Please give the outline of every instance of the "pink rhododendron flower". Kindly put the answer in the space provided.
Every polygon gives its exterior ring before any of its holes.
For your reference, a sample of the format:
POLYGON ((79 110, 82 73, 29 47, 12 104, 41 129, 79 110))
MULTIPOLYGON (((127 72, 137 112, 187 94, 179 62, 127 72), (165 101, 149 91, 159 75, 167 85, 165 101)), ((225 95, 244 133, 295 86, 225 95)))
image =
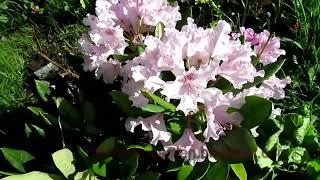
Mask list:
POLYGON ((240 27, 240 34, 244 36, 244 39, 247 43, 248 41, 251 45, 255 45, 259 43, 259 39, 258 34, 255 33, 253 29, 250 28, 240 27))
POLYGON ((254 54, 251 48, 247 45, 243 45, 238 41, 236 41, 229 46, 229 52, 223 62, 219 67, 219 72, 217 73, 232 83, 234 87, 239 89, 242 88, 242 85, 248 82, 253 82, 255 77, 259 76, 263 76, 263 73, 259 72, 258 73, 256 69, 251 62, 251 56, 254 54))
MULTIPOLYGON (((246 96, 257 96, 267 99, 279 99, 284 98, 284 87, 290 83, 290 78, 280 79, 274 75, 258 85, 243 90, 245 83, 252 82, 258 77, 264 77, 264 72, 261 68, 260 64, 252 63, 253 57, 258 58, 263 65, 276 62, 280 55, 284 55, 285 51, 280 49, 280 40, 276 37, 271 37, 269 31, 264 31, 256 34, 251 28, 240 27, 240 33, 232 33, 230 24, 225 21, 218 21, 215 27, 205 29, 197 26, 192 18, 187 18, 187 23, 179 30, 175 29, 176 22, 182 18, 178 11, 179 7, 170 6, 166 0, 96 0, 96 16, 88 15, 82 22, 90 28, 88 33, 80 38, 79 43, 85 56, 83 67, 85 71, 94 71, 97 78, 102 78, 107 83, 112 83, 119 75, 122 82, 121 91, 127 95, 133 106, 141 108, 152 102, 173 112, 175 108, 162 106, 165 102, 153 99, 149 101, 143 92, 153 93, 164 100, 173 104, 178 112, 167 114, 184 121, 186 127, 182 136, 176 142, 172 144, 171 133, 167 131, 164 118, 164 113, 159 113, 146 118, 128 118, 125 124, 127 130, 133 132, 138 125, 142 125, 142 130, 149 132, 152 137, 151 144, 158 145, 159 140, 163 147, 163 151, 158 151, 159 156, 174 161, 176 152, 186 161, 193 165, 198 162, 203 162, 207 156, 210 161, 215 161, 208 151, 207 146, 203 143, 211 140, 216 141, 234 126, 241 126, 244 117, 238 112, 229 112, 231 108, 239 109, 244 105, 246 96), (155 27, 161 21, 165 26, 163 34, 159 37, 153 36, 155 27), (203 142, 196 138, 193 132, 193 123, 203 123, 206 127, 198 126, 197 133, 205 138, 203 142), (234 89, 227 91, 221 87, 221 78, 225 79, 233 85, 234 89), (116 61, 121 57, 133 57, 122 61, 116 61), (136 51, 137 47, 144 48, 144 52, 136 51), (244 36, 244 42, 239 41, 240 36, 244 36), (183 113, 186 118, 179 118, 183 113)), ((280 109, 272 107, 271 119, 280 115, 280 109)), ((255 127, 250 130, 254 136, 258 135, 255 127)))
POLYGON ((129 95, 129 101, 130 99, 133 103, 133 106, 140 107, 142 107, 148 104, 149 100, 145 97, 144 97, 140 91, 141 90, 142 90, 144 86, 144 82, 143 81, 139 81, 137 82, 132 79, 129 80, 123 84, 122 88, 122 92, 128 95, 129 95))
POLYGON ((161 113, 157 114, 156 114, 147 118, 138 117, 137 119, 127 119, 126 123, 125 125, 127 130, 133 133, 135 128, 139 125, 142 125, 142 130, 147 131, 151 131, 152 133, 152 137, 151 144, 156 145, 158 142, 159 141, 169 142, 171 139, 171 134, 168 132, 167 131, 164 120, 164 115, 161 113))
POLYGON ((166 95, 167 99, 180 99, 180 103, 176 109, 184 112, 186 116, 191 112, 196 113, 198 110, 197 102, 203 102, 203 98, 201 97, 201 93, 206 87, 208 82, 215 79, 217 65, 212 63, 207 66, 203 66, 197 71, 193 66, 187 71, 182 74, 177 76, 175 81, 167 82, 165 83, 161 92, 164 95, 166 95))
POLYGON ((166 0, 159 0, 155 1, 151 0, 113 0, 108 2, 107 0, 97 0, 96 5, 97 5, 96 12, 97 16, 108 16, 114 21, 116 25, 120 25, 125 31, 133 35, 137 35, 141 33, 147 32, 151 30, 151 26, 156 26, 157 23, 162 22, 167 27, 175 27, 176 22, 181 19, 181 15, 178 7, 173 7, 168 4, 166 0))
MULTIPOLYGON (((214 140, 218 140, 220 135, 224 135, 224 130, 228 129, 231 130, 233 125, 239 126, 243 119, 241 115, 237 112, 228 113, 227 111, 229 107, 233 107, 238 108, 238 106, 242 107, 241 106, 245 103, 243 102, 240 106, 238 101, 239 100, 235 100, 229 97, 226 97, 226 95, 223 95, 221 90, 213 88, 211 88, 203 92, 205 99, 204 103, 205 105, 205 109, 207 121, 207 127, 204 132, 204 136, 208 142, 210 138, 213 138, 214 140), (233 101, 237 101, 238 102, 233 102, 233 101)), ((227 94, 230 95, 232 94, 227 94)))
POLYGON ((268 97, 276 99, 281 99, 285 97, 285 94, 284 89, 286 85, 291 83, 291 80, 288 76, 287 78, 282 80, 274 76, 272 76, 272 77, 264 81, 260 87, 260 88, 264 90, 268 97))
MULTIPOLYGON (((118 27, 112 27, 107 28, 97 28, 89 32, 89 36, 83 35, 79 42, 80 45, 85 55, 85 60, 83 65, 85 71, 95 71, 98 79, 102 75, 105 82, 111 84, 118 74, 120 70, 119 63, 113 60, 108 60, 109 56, 113 54, 122 54, 127 45, 124 38, 122 34, 124 32, 118 27)), ((94 26, 98 26, 96 19, 92 20, 91 19, 90 15, 87 20, 83 20, 89 25, 94 26)))
POLYGON ((280 48, 280 39, 277 37, 270 37, 270 32, 266 30, 265 30, 259 34, 259 44, 254 48, 256 53, 263 65, 266 65, 274 62, 277 61, 277 58, 282 55, 285 55, 285 51, 281 49, 280 48))
POLYGON ((175 160, 173 155, 175 152, 179 152, 179 154, 185 161, 189 161, 191 165, 195 165, 198 162, 203 162, 207 156, 211 162, 215 162, 215 160, 209 153, 207 148, 205 144, 197 139, 190 128, 186 128, 182 136, 178 141, 173 144, 164 146, 164 150, 157 153, 162 157, 165 158, 166 154, 170 153, 169 154, 169 157, 171 161, 175 160))
POLYGON ((116 79, 120 72, 120 64, 119 62, 112 59, 109 59, 109 60, 101 64, 100 65, 97 69, 96 72, 96 76, 98 79, 102 76, 105 83, 109 84, 113 82, 116 79))

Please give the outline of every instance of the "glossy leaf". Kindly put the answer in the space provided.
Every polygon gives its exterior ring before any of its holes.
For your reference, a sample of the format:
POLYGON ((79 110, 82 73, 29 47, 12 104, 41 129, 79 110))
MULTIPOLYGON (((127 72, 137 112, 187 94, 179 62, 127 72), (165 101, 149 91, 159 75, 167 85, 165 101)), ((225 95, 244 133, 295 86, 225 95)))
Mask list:
POLYGON ((111 95, 114 102, 121 110, 123 112, 127 115, 131 117, 135 117, 140 115, 143 114, 142 110, 138 108, 132 106, 132 102, 129 100, 129 96, 121 92, 117 91, 113 91, 109 93, 111 95))
POLYGON ((241 124, 242 127, 249 129, 260 125, 263 121, 268 120, 271 114, 272 110, 272 102, 263 98, 255 96, 249 96, 245 97, 245 103, 241 108, 239 112, 241 113, 244 119, 242 123, 241 124))
POLYGON ((74 158, 72 153, 69 149, 65 148, 55 152, 55 153, 52 154, 52 156, 54 163, 56 166, 65 177, 67 178, 74 173, 75 173, 76 169, 74 163, 74 158))
POLYGON ((109 156, 112 152, 112 151, 115 147, 116 143, 116 138, 114 137, 110 137, 105 140, 97 147, 96 152, 97 154, 105 156, 109 156))
POLYGON ((35 115, 44 120, 45 124, 49 125, 56 124, 57 124, 57 119, 52 115, 46 112, 41 108, 35 107, 30 106, 30 107, 27 108, 35 115))
POLYGON ((23 150, 18 150, 10 148, 4 147, 2 148, 0 148, 2 152, 4 157, 10 164, 21 172, 25 172, 25 170, 23 164, 34 159, 34 156, 33 156, 29 153, 23 150))
POLYGON ((188 175, 187 180, 199 180, 203 178, 206 174, 208 171, 210 167, 210 163, 207 159, 206 161, 199 163, 195 164, 195 166, 193 168, 192 172, 188 175))
POLYGON ((301 145, 304 140, 305 137, 308 129, 308 125, 310 124, 310 119, 309 117, 305 117, 304 116, 303 121, 302 125, 299 128, 295 130, 294 134, 295 138, 299 145, 301 145))
POLYGON ((36 88, 38 93, 42 100, 46 102, 48 101, 48 97, 51 93, 50 86, 49 82, 45 81, 35 80, 36 88))
POLYGON ((85 170, 87 171, 79 172, 75 175, 74 180, 100 180, 89 170, 85 170))
POLYGON ((218 161, 216 162, 211 164, 211 165, 206 175, 206 180, 226 180, 226 178, 228 175, 228 164, 225 163, 220 161, 218 161))
POLYGON ((276 145, 279 141, 279 137, 283 130, 281 128, 280 130, 276 132, 276 133, 269 137, 269 138, 266 142, 265 150, 266 152, 270 152, 276 145))
POLYGON ((186 180, 187 178, 191 173, 193 169, 193 166, 189 165, 183 165, 178 172, 177 176, 177 180, 186 180))
POLYGON ((309 161, 307 165, 307 172, 311 175, 320 173, 320 159, 315 159, 310 161, 309 161))
POLYGON ((178 135, 183 133, 182 125, 178 122, 169 122, 169 126, 171 131, 175 134, 179 134, 178 135))
POLYGON ((153 104, 149 104, 142 108, 143 112, 144 111, 155 113, 165 112, 164 111, 166 110, 161 106, 160 106, 153 104))
POLYGON ((299 164, 305 162, 308 158, 308 153, 306 149, 302 147, 294 147, 296 148, 291 148, 289 149, 288 162, 289 163, 299 164))
POLYGON ((95 173, 96 174, 102 177, 106 177, 107 172, 106 168, 106 164, 98 162, 94 164, 93 164, 92 168, 95 173))
POLYGON ((268 168, 272 168, 273 162, 260 148, 257 148, 256 155, 256 161, 260 168, 262 169, 267 167, 268 168))
POLYGON ((257 149, 257 146, 255 141, 253 137, 250 132, 246 129, 242 128, 234 128, 233 130, 229 131, 226 132, 226 136, 221 136, 219 140, 218 141, 214 141, 210 140, 207 144, 207 147, 210 153, 215 159, 220 160, 226 161, 232 163, 239 163, 245 160, 252 158, 257 149))
POLYGON ((32 124, 27 124, 26 122, 25 127, 25 131, 27 138, 30 138, 31 134, 36 134, 42 137, 46 137, 44 136, 46 135, 44 130, 41 128, 37 126, 32 124))
POLYGON ((76 107, 71 103, 65 99, 63 98, 56 98, 55 100, 56 106, 58 109, 61 115, 71 124, 76 127, 81 127, 82 123, 83 123, 83 119, 81 118, 80 113, 76 107))
POLYGON ((147 91, 143 91, 143 94, 147 97, 152 100, 159 105, 163 107, 163 108, 172 112, 175 112, 176 110, 176 106, 168 102, 156 95, 148 92, 147 91))
POLYGON ((33 171, 25 174, 14 175, 3 178, 1 179, 4 180, 63 180, 64 178, 57 175, 54 175, 41 172, 37 171, 33 171))
POLYGON ((144 151, 149 152, 153 151, 153 146, 149 144, 141 144, 139 145, 129 145, 127 149, 127 150, 136 149, 140 149, 144 151))
POLYGON ((240 180, 247 180, 247 175, 246 170, 243 164, 241 163, 237 164, 230 164, 230 166, 233 171, 237 176, 239 179, 240 180))
POLYGON ((136 172, 137 171, 138 165, 139 154, 135 153, 133 153, 125 162, 124 164, 126 169, 128 173, 128 176, 133 176, 136 172))

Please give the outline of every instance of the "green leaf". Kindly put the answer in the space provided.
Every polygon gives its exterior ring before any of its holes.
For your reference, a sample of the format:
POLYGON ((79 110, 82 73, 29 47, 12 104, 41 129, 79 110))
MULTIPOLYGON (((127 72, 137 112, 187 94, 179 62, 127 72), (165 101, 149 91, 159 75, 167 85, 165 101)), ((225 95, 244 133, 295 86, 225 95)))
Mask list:
POLYGON ((283 130, 284 129, 280 129, 280 130, 276 132, 276 133, 269 137, 269 138, 266 142, 265 150, 266 152, 270 152, 276 145, 279 141, 279 137, 283 130))
POLYGON ((226 180, 226 177, 228 177, 228 164, 225 163, 220 161, 215 162, 217 163, 212 163, 209 170, 208 171, 206 175, 206 179, 209 180, 226 180))
POLYGON ((113 159, 112 157, 108 157, 107 159, 101 162, 97 162, 92 165, 92 170, 93 168, 94 173, 100 176, 105 177, 107 176, 107 166, 113 159))
POLYGON ((181 124, 180 124, 177 122, 169 122, 169 125, 170 129, 174 134, 178 134, 178 135, 182 134, 182 129, 181 124))
POLYGON ((158 180, 160 177, 160 173, 154 172, 145 172, 145 173, 137 175, 135 178, 135 180, 158 180))
POLYGON ((107 172, 106 165, 105 163, 101 162, 96 162, 98 163, 94 163, 92 166, 92 168, 95 173, 96 174, 103 177, 106 177, 107 172))
POLYGON ((60 97, 55 99, 56 106, 61 115, 73 126, 76 127, 81 127, 83 124, 83 120, 80 114, 80 113, 76 107, 68 101, 65 99, 60 97))
POLYGON ((57 119, 52 115, 46 112, 42 109, 37 107, 33 107, 31 106, 27 108, 35 115, 39 117, 44 120, 45 124, 49 125, 56 124, 57 124, 57 119))
POLYGON ((128 55, 130 54, 113 54, 113 58, 121 62, 125 62, 126 61, 134 58, 136 56, 133 54, 128 55))
POLYGON ((35 80, 36 88, 38 93, 42 100, 46 102, 48 101, 48 97, 51 93, 50 87, 50 83, 46 81, 35 80))
POLYGON ((135 174, 138 167, 138 163, 139 155, 140 154, 134 153, 124 162, 126 163, 124 163, 126 171, 128 172, 128 176, 133 176, 135 174))
POLYGON ((177 176, 177 180, 186 180, 187 178, 191 173, 193 169, 193 166, 189 165, 183 165, 178 172, 177 176))
POLYGON ((98 134, 98 131, 95 123, 96 117, 96 110, 94 104, 88 101, 84 101, 82 104, 83 120, 84 118, 85 124, 85 132, 89 134, 96 135, 98 134))
POLYGON ((261 169, 268 167, 268 168, 272 168, 273 162, 260 148, 257 148, 256 155, 257 163, 261 169))
POLYGON ((82 106, 83 117, 85 121, 87 126, 94 126, 94 124, 96 117, 96 110, 94 104, 88 101, 85 101, 82 106))
POLYGON ((233 171, 237 176, 239 179, 240 180, 247 180, 247 175, 246 170, 243 164, 241 163, 237 164, 230 164, 231 167, 233 171))
POLYGON ((83 9, 86 9, 88 2, 89 4, 88 0, 80 0, 80 3, 83 9))
POLYGON ((225 93, 232 91, 234 88, 232 83, 226 79, 220 76, 218 76, 217 81, 212 81, 212 82, 210 81, 208 85, 208 87, 215 87, 221 90, 225 93))
POLYGON ((247 129, 234 127, 234 129, 230 131, 227 131, 225 136, 221 136, 218 141, 215 141, 211 140, 207 143, 206 144, 209 151, 211 155, 215 157, 215 159, 220 160, 226 161, 232 163, 239 163, 243 161, 243 160, 247 160, 253 157, 257 149, 257 146, 253 136, 251 134, 247 129))
POLYGON ((149 104, 142 108, 143 112, 144 111, 155 113, 165 112, 164 111, 166 110, 161 106, 160 106, 153 104, 149 104))
POLYGON ((320 173, 320 159, 316 159, 309 161, 307 165, 307 170, 308 174, 312 175, 320 173))
POLYGON ((288 159, 288 163, 300 164, 304 162, 308 159, 308 153, 306 149, 302 147, 296 147, 294 148, 290 148, 289 151, 288 159))
POLYGON ((74 163, 74 158, 72 153, 69 149, 65 148, 55 152, 55 153, 52 154, 52 157, 55 165, 66 178, 67 178, 74 173, 75 173, 76 169, 74 163))
POLYGON ((89 160, 90 161, 88 153, 84 150, 81 146, 77 145, 77 151, 82 160, 87 164, 89 164, 89 160))
POLYGON ((96 153, 100 155, 107 156, 111 155, 112 151, 115 147, 116 143, 116 138, 114 137, 110 137, 105 140, 97 147, 96 152, 96 153))
POLYGON ((25 170, 23 164, 34 159, 34 156, 33 156, 29 153, 23 150, 18 150, 5 147, 1 148, 0 148, 4 156, 4 157, 10 164, 21 172, 25 172, 25 170))
POLYGON ((92 171, 92 170, 89 169, 82 172, 79 172, 75 175, 74 180, 99 180, 94 174, 92 171))
POLYGON ((10 7, 7 6, 7 2, 9 1, 2 1, 0 4, 0 10, 6 10, 10 7))
POLYGON ((144 151, 149 152, 153 151, 153 146, 149 144, 141 144, 139 145, 129 145, 127 149, 127 150, 136 149, 140 149, 144 151))
POLYGON ((163 23, 162 22, 158 22, 155 29, 155 37, 156 37, 160 39, 163 37, 164 33, 164 29, 165 27, 163 23))
POLYGON ((121 92, 117 91, 113 91, 109 93, 111 95, 114 102, 121 110, 123 112, 127 115, 131 117, 134 117, 139 116, 143 113, 141 109, 134 107, 130 106, 132 105, 132 103, 129 99, 129 96, 121 92))
POLYGON ((10 172, 0 171, 0 175, 5 176, 19 175, 17 174, 19 173, 14 173, 10 172))
POLYGON ((241 107, 240 112, 242 115, 244 119, 241 125, 245 128, 250 129, 254 127, 259 126, 263 121, 268 120, 271 114, 272 110, 272 102, 263 98, 255 96, 246 96, 245 99, 246 103, 241 107))
POLYGON ((166 172, 175 172, 179 171, 181 167, 181 163, 177 161, 173 162, 171 162, 168 164, 166 172))
POLYGON ((35 125, 25 123, 25 131, 27 138, 30 138, 30 135, 33 134, 31 133, 36 134, 42 137, 45 137, 45 131, 41 128, 35 125))
POLYGON ((9 18, 7 16, 1 15, 0 16, 0 23, 4 23, 4 24, 9 22, 9 18))
POLYGON ((168 102, 154 94, 150 93, 146 91, 143 91, 143 94, 148 98, 152 100, 156 103, 163 107, 163 108, 172 112, 175 112, 176 110, 176 106, 168 102))
POLYGON ((100 180, 94 175, 93 174, 90 170, 86 170, 82 172, 79 172, 75 175, 74 180, 100 180))
POLYGON ((65 179, 57 175, 53 175, 37 171, 33 171, 25 174, 14 175, 3 178, 1 179, 4 180, 62 180, 65 179))
POLYGON ((294 132, 295 138, 299 145, 301 145, 304 140, 305 137, 307 132, 308 132, 308 126, 310 123, 310 118, 306 117, 304 117, 303 120, 303 122, 301 126, 294 132))
POLYGON ((195 0, 195 4, 205 4, 209 2, 209 0, 195 0))
POLYGON ((210 162, 206 160, 206 161, 199 163, 195 164, 195 166, 193 168, 192 172, 188 175, 187 180, 199 180, 203 178, 206 174, 208 171, 210 167, 210 162))
POLYGON ((301 44, 296 41, 293 40, 289 38, 284 37, 280 39, 282 40, 281 41, 294 44, 295 46, 302 50, 304 50, 304 49, 301 44))
POLYGON ((313 66, 308 69, 308 71, 309 81, 311 82, 315 81, 317 77, 315 76, 320 73, 320 65, 318 64, 317 64, 313 66))

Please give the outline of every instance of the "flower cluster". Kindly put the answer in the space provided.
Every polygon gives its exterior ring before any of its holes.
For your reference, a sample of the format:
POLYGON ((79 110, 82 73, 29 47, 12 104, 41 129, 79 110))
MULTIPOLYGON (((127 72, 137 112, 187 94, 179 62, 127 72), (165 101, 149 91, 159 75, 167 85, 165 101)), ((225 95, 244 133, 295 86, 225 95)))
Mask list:
MULTIPOLYGON (((209 153, 205 143, 211 139, 218 140, 220 136, 225 135, 227 129, 232 129, 232 126, 241 126, 243 118, 239 112, 227 112, 230 107, 241 108, 245 103, 245 97, 254 95, 268 99, 280 99, 284 97, 284 88, 290 81, 289 77, 282 80, 273 75, 258 85, 260 87, 253 86, 247 89, 243 88, 245 84, 254 82, 256 78, 265 77, 264 66, 276 62, 279 56, 284 55, 285 51, 280 49, 280 39, 272 36, 267 29, 260 33, 256 33, 251 29, 240 28, 240 33, 232 33, 230 24, 224 21, 218 21, 215 27, 205 29, 197 26, 192 18, 188 18, 187 23, 179 30, 175 29, 175 23, 182 18, 177 7, 170 6, 165 0, 154 1, 148 0, 97 0, 96 16, 89 15, 84 20, 84 24, 90 26, 89 35, 83 35, 79 42, 85 54, 84 70, 95 71, 97 78, 103 77, 105 83, 112 83, 119 75, 123 79, 122 92, 128 95, 134 106, 143 107, 149 103, 149 99, 145 97, 143 91, 160 94, 167 101, 177 105, 176 110, 182 112, 187 119, 186 128, 181 138, 173 143, 171 133, 167 130, 165 117, 162 112, 146 118, 139 117, 135 119, 131 118, 127 119, 125 126, 128 131, 133 132, 138 125, 142 125, 142 130, 152 132, 151 144, 157 145, 160 141, 163 146, 163 150, 157 153, 164 158, 168 155, 169 160, 174 160, 175 152, 178 152, 181 157, 192 164, 204 161, 207 156, 213 162, 213 158, 209 153), (196 138, 190 125, 191 117, 200 112, 204 113, 207 126, 203 131, 204 143, 196 138), (133 58, 121 63, 117 59, 117 55, 123 55, 126 48, 138 45, 145 47, 144 52, 133 58), (231 91, 227 93, 215 85, 222 80, 226 80, 230 82, 237 93, 231 91), (164 32, 160 38, 151 35, 159 22, 165 25, 164 32), (259 62, 252 62, 256 58, 259 62)), ((274 109, 273 115, 277 115, 278 109, 274 109)))

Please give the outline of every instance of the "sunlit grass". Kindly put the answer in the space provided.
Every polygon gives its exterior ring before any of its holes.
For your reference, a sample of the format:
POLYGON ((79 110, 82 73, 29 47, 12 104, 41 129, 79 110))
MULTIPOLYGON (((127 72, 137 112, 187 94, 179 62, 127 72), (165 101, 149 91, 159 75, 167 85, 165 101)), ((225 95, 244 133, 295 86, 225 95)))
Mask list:
POLYGON ((24 86, 25 73, 25 69, 27 62, 30 57, 30 52, 32 52, 33 44, 31 31, 24 29, 23 31, 14 33, 7 38, 3 36, 0 42, 0 112, 8 110, 19 107, 25 100, 27 95, 24 86))

